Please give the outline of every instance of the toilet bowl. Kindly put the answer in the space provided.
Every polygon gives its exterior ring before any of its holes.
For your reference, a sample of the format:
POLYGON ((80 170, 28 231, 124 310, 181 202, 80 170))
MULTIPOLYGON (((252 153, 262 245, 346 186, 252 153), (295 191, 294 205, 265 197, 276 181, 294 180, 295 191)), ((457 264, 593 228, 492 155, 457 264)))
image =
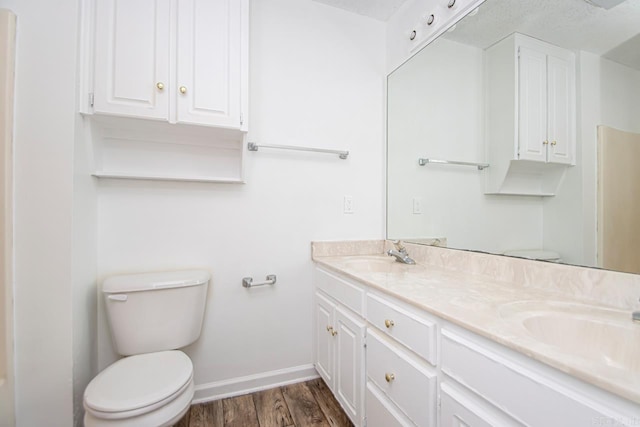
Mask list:
POLYGON ((178 421, 188 411, 193 395, 193 367, 190 359, 181 351, 166 351, 132 356, 121 359, 107 368, 94 378, 85 391, 84 399, 85 417, 85 426, 169 426, 178 421))
POLYGON ((103 285, 107 314, 115 347, 119 354, 126 356, 106 368, 91 381, 85 390, 83 403, 85 410, 84 422, 86 427, 152 427, 171 426, 181 419, 188 410, 194 395, 193 364, 186 354, 176 349, 189 344, 199 338, 204 311, 204 304, 209 274, 201 270, 117 276, 106 280, 103 285))

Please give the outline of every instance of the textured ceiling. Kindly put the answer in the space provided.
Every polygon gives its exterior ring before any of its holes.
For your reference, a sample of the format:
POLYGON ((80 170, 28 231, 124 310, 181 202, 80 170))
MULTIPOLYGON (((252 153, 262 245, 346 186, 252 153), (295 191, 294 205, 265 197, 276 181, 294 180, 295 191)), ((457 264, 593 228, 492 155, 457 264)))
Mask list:
MULTIPOLYGON (((467 17, 457 25, 456 29, 446 34, 445 38, 485 49, 515 31, 570 49, 588 51, 640 70, 640 0, 627 0, 610 9, 599 8, 583 0, 486 0, 476 15, 467 17)), ((313 0, 315 1, 379 20, 386 21, 407 0, 313 0)), ((616 4, 611 0, 591 0, 608 5, 616 4)))
POLYGON ((454 30, 446 34, 444 38, 485 48, 514 32, 520 32, 556 45, 570 49, 588 51, 622 63, 640 69, 640 0, 628 0, 608 10, 594 6, 582 0, 487 0, 479 9, 479 13, 473 16, 469 16, 459 23, 454 30))
POLYGON ((343 9, 352 12, 386 22, 388 19, 406 0, 314 0, 314 1, 343 9))

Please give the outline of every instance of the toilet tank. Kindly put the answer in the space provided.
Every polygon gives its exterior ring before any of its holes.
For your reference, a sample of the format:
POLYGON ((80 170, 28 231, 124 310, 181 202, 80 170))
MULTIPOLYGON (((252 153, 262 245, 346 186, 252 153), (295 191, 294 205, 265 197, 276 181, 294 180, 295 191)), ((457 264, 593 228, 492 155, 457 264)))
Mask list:
POLYGON ((185 270, 177 271, 111 276, 103 281, 102 291, 105 299, 106 313, 116 351, 122 356, 176 349, 192 344, 200 336, 204 315, 207 289, 211 274, 205 270, 185 270))

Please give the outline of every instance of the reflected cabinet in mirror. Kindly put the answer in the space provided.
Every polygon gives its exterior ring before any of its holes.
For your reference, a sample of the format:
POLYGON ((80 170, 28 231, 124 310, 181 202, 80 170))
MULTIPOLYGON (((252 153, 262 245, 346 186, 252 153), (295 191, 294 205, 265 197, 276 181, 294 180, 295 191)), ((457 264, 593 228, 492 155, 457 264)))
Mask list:
POLYGON ((421 243, 640 273, 640 1, 532 0, 486 0, 481 6, 388 76, 387 238, 421 243))

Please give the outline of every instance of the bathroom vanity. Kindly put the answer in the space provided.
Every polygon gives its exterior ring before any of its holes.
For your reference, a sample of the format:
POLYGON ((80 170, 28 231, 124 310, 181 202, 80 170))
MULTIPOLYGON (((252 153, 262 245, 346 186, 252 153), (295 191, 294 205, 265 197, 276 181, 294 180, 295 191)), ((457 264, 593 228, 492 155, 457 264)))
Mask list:
POLYGON ((541 426, 638 425, 640 421, 640 324, 631 321, 631 309, 637 309, 640 283, 634 275, 408 244, 409 254, 417 261, 416 265, 401 264, 383 253, 392 246, 382 241, 330 243, 318 242, 311 245, 315 263, 314 364, 356 426, 541 426))

